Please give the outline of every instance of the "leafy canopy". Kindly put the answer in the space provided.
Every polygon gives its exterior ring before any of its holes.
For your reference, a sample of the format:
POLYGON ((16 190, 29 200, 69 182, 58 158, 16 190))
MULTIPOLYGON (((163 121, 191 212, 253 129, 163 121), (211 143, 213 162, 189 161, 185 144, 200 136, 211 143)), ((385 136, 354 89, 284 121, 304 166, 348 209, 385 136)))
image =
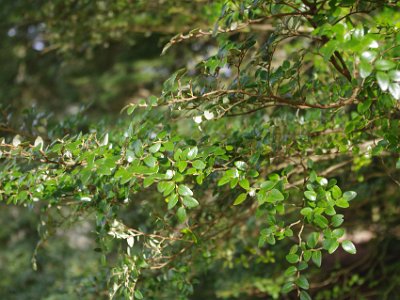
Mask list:
POLYGON ((107 290, 108 297, 118 299, 188 299, 193 292, 193 284, 207 272, 217 281, 216 296, 229 299, 246 293, 250 298, 254 289, 278 299, 282 293, 290 293, 303 299, 310 299, 310 277, 324 265, 324 258, 341 248, 352 255, 358 251, 346 232, 345 212, 357 201, 357 193, 345 183, 350 177, 361 183, 367 180, 369 166, 379 160, 388 182, 399 184, 396 175, 400 166, 399 156, 400 76, 398 59, 400 55, 400 13, 396 1, 292 1, 217 1, 209 7, 199 1, 180 8, 163 2, 171 11, 161 18, 152 18, 159 8, 141 1, 134 4, 123 1, 99 4, 94 11, 87 5, 75 11, 66 3, 67 24, 52 16, 63 7, 57 2, 44 5, 44 12, 34 12, 31 17, 44 23, 41 33, 51 52, 55 51, 63 57, 74 54, 90 38, 85 50, 87 55, 97 47, 123 39, 129 30, 170 33, 183 28, 186 32, 172 37, 161 52, 167 63, 170 53, 188 44, 203 49, 201 60, 193 56, 186 66, 175 71, 160 87, 161 91, 128 104, 116 122, 93 122, 73 117, 60 122, 29 110, 25 113, 27 122, 15 130, 8 106, 2 103, 2 132, 5 136, 0 145, 0 200, 7 204, 41 208, 41 240, 49 239, 53 231, 50 215, 67 210, 72 217, 94 219, 97 249, 103 268, 96 285, 107 290), (131 18, 130 8, 142 12, 142 17, 131 18), (166 27, 175 8, 179 18, 166 27), (244 277, 219 268, 243 270, 244 277), (197 14, 195 22, 187 16, 197 14), (187 29, 199 25, 205 27, 187 29))

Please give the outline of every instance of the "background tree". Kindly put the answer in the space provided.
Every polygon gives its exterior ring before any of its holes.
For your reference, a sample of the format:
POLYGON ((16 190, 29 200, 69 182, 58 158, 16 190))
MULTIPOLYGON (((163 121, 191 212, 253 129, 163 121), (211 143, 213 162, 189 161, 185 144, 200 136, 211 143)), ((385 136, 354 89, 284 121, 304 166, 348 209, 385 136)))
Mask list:
POLYGON ((395 1, 212 1, 123 1, 64 1, 31 3, 10 1, 2 2, 1 95, 0 196, 2 207, 0 237, 6 246, 0 250, 0 296, 9 299, 143 299, 237 299, 274 298, 329 299, 396 298, 399 290, 398 261, 399 122, 400 76, 398 69, 400 10, 395 1))

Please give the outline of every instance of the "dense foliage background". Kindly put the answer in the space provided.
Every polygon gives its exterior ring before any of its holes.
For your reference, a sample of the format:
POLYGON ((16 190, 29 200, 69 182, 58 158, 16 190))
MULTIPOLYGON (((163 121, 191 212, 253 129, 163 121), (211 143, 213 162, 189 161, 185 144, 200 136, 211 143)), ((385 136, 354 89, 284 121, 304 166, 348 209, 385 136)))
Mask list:
POLYGON ((268 1, 125 1, 64 0, 60 1, 8 1, 1 1, 0 95, 0 299, 7 299, 337 299, 398 299, 400 290, 399 260, 400 112, 400 7, 397 1, 314 0, 268 1))

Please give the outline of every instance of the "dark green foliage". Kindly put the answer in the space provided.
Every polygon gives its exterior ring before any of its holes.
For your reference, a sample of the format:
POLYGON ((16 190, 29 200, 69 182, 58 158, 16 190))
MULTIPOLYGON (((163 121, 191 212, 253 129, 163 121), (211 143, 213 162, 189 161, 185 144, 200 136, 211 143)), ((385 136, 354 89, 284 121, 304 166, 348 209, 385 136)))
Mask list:
POLYGON ((5 246, 0 252, 0 299, 239 299, 270 298, 279 299, 394 298, 400 287, 397 273, 400 132, 399 7, 395 1, 215 1, 211 4, 203 1, 122 1, 109 2, 58 1, 46 3, 4 2, 2 13, 3 44, 0 53, 2 62, 0 108, 0 200, 3 209, 0 234, 5 246))

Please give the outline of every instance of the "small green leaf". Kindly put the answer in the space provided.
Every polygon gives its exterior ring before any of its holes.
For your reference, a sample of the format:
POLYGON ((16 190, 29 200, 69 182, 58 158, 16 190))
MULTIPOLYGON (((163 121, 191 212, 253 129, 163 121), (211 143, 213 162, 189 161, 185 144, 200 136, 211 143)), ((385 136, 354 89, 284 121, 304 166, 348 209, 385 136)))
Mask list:
POLYGON ((372 65, 369 62, 362 60, 360 64, 360 74, 361 78, 365 78, 369 76, 372 73, 373 69, 372 65))
POLYGON ((318 232, 314 232, 312 233, 308 236, 307 243, 308 247, 313 248, 317 245, 319 238, 319 234, 318 232))
POLYGON ((300 300, 312 300, 311 296, 305 291, 303 289, 300 293, 300 300))
POLYGON ((284 234, 286 237, 292 237, 293 235, 293 230, 290 228, 286 228, 284 234))
POLYGON ((297 267, 298 267, 299 272, 300 271, 304 270, 308 268, 308 263, 304 261, 300 261, 297 267))
POLYGON ((389 91, 391 95, 392 95, 394 99, 399 100, 400 100, 400 85, 397 83, 390 83, 389 86, 389 91))
POLYGON ((337 227, 339 227, 344 221, 344 216, 340 214, 339 214, 332 216, 331 222, 332 226, 337 227))
POLYGON ((127 114, 130 115, 133 113, 137 106, 136 104, 130 104, 128 109, 127 110, 127 114))
POLYGON ((268 244, 273 245, 275 245, 276 241, 274 235, 271 235, 267 236, 266 240, 268 244))
MULTIPOLYGON (((41 150, 43 149, 44 142, 41 136, 39 136, 35 139, 34 143, 34 147, 41 150)), ((104 138, 105 140, 107 136, 107 143, 106 141, 105 146, 108 142, 108 133, 107 133, 104 138)))
POLYGON ((308 200, 312 201, 316 201, 317 197, 317 194, 313 191, 306 191, 305 190, 304 195, 308 200))
POLYGON ((197 169, 199 170, 203 170, 206 166, 206 165, 203 161, 199 160, 195 160, 197 161, 193 161, 192 166, 197 169))
POLYGON ((312 254, 312 251, 308 250, 305 250, 303 253, 303 255, 304 261, 308 262, 311 258, 312 254))
POLYGON ((335 203, 336 203, 336 206, 343 208, 348 208, 349 206, 349 204, 347 200, 343 198, 338 199, 335 203))
POLYGON ((162 192, 164 196, 168 196, 174 189, 175 187, 175 182, 171 181, 167 181, 169 182, 159 182, 158 186, 157 187, 160 193, 161 192, 162 192))
POLYGON ((135 299, 141 300, 142 298, 143 300, 143 295, 142 294, 139 290, 135 290, 134 295, 135 299))
POLYGON ((328 182, 328 180, 326 178, 322 177, 317 177, 316 180, 319 185, 323 186, 327 186, 328 182))
POLYGON ((308 207, 301 209, 300 214, 304 216, 308 216, 309 215, 313 212, 312 208, 308 207))
POLYGON ((234 205, 238 205, 245 201, 247 197, 247 193, 243 193, 239 195, 235 200, 233 204, 234 205))
POLYGON ((333 206, 329 205, 325 208, 325 214, 331 216, 332 216, 336 214, 336 212, 333 206))
POLYGON ((239 180, 237 179, 239 178, 232 178, 230 182, 230 185, 231 189, 235 188, 239 180))
POLYGON ((280 191, 276 189, 273 189, 269 192, 268 193, 266 198, 266 202, 270 202, 273 203, 275 202, 284 200, 284 196, 280 191))
POLYGON ((185 161, 180 161, 176 163, 176 166, 181 173, 185 170, 187 166, 187 162, 185 161))
POLYGON ((382 91, 386 91, 388 89, 389 85, 389 77, 387 73, 381 72, 377 72, 376 77, 379 85, 382 91))
POLYGON ((225 176, 221 178, 220 179, 218 182, 218 186, 221 186, 226 184, 230 182, 231 180, 231 178, 226 176, 225 176))
POLYGON ((393 70, 389 72, 389 76, 392 81, 399 82, 400 80, 400 71, 398 70, 393 70))
POLYGON ((294 264, 298 262, 299 260, 299 255, 295 254, 289 254, 287 255, 286 256, 286 260, 290 263, 294 264))
POLYGON ((342 196, 342 192, 340 188, 336 185, 332 187, 331 190, 332 197, 337 200, 338 199, 342 196))
POLYGON ((289 267, 285 270, 284 275, 288 277, 293 276, 296 274, 297 270, 298 269, 294 266, 291 266, 289 267))
POLYGON ((295 284, 292 282, 287 282, 282 286, 281 291, 281 292, 285 294, 290 292, 291 291, 295 288, 295 284))
POLYGON ((296 280, 296 284, 301 288, 306 290, 309 289, 309 283, 307 279, 304 275, 302 275, 296 280))
POLYGON ((202 174, 201 174, 196 177, 196 181, 198 185, 202 185, 204 179, 204 175, 202 174))
POLYGON ((150 185, 154 183, 154 177, 153 177, 149 176, 151 177, 146 177, 143 181, 143 187, 146 188, 150 186, 150 185))
POLYGON ((164 175, 164 179, 172 179, 175 174, 176 173, 172 170, 167 170, 165 174, 164 175))
POLYGON ((194 147, 190 149, 187 155, 187 159, 191 160, 195 158, 196 158, 196 157, 198 153, 198 148, 196 147, 194 147))
POLYGON ((185 185, 181 184, 182 185, 179 185, 178 189, 178 193, 182 196, 193 196, 193 193, 189 187, 185 185))
POLYGON ((143 146, 141 141, 140 140, 136 140, 133 145, 134 152, 137 157, 141 157, 143 154, 143 146))
POLYGON ((311 182, 315 182, 317 177, 317 175, 315 171, 313 171, 315 170, 311 171, 309 178, 310 183, 311 182))
POLYGON ((357 195, 357 193, 353 191, 348 191, 343 194, 343 198, 348 201, 350 201, 354 199, 357 195))
POLYGON ((253 170, 249 170, 247 173, 248 176, 251 177, 255 178, 259 176, 259 172, 257 170, 251 169, 253 170))
POLYGON ((351 254, 356 254, 356 249, 354 245, 351 241, 347 240, 346 240, 342 242, 342 248, 347 252, 351 254))
POLYGON ((167 182, 165 181, 160 181, 159 183, 158 181, 157 188, 158 192, 163 193, 167 186, 167 182))
POLYGON ((314 251, 312 255, 312 260, 316 266, 321 267, 322 259, 322 255, 321 251, 317 250, 319 251, 314 251))
POLYGON ((174 143, 170 141, 169 141, 165 143, 164 142, 163 147, 164 147, 166 151, 173 151, 174 149, 174 143))
POLYGON ((396 66, 394 62, 388 60, 382 59, 381 60, 377 60, 375 63, 375 66, 378 71, 387 71, 392 69, 396 66))
POLYGON ((193 208, 198 206, 199 204, 199 202, 195 199, 192 197, 188 196, 184 196, 182 201, 185 206, 189 208, 193 208))
POLYGON ((328 253, 331 254, 336 251, 336 250, 339 246, 339 241, 338 243, 336 239, 327 239, 323 241, 323 245, 324 249, 328 250, 328 253))
POLYGON ((261 234, 258 241, 258 247, 260 248, 264 246, 267 238, 267 236, 263 234, 261 234))
POLYGON ((366 99, 366 100, 359 103, 358 103, 357 107, 357 111, 361 114, 365 114, 368 110, 370 107, 372 103, 371 99, 370 98, 366 99))
POLYGON ((170 195, 167 199, 168 204, 168 208, 169 210, 173 208, 178 202, 178 195, 174 193, 170 195))
POLYGON ((260 186, 261 190, 268 191, 274 188, 274 186, 278 183, 275 181, 267 181, 263 182, 260 186))
POLYGON ((179 207, 176 214, 179 222, 182 223, 186 220, 187 216, 186 211, 184 207, 180 207, 180 209, 179 207))
POLYGON ((276 185, 279 180, 280 180, 280 176, 279 175, 275 173, 272 173, 268 175, 268 179, 271 181, 274 181, 275 183, 276 185))
POLYGON ((249 181, 246 179, 242 179, 244 180, 239 181, 239 184, 243 189, 248 190, 249 190, 250 186, 249 181))
POLYGON ((342 228, 336 228, 338 229, 334 229, 332 232, 332 236, 336 238, 340 238, 341 237, 345 234, 345 230, 342 228))
POLYGON ((175 151, 173 156, 175 161, 179 161, 181 159, 182 151, 181 149, 176 149, 176 151, 175 151))
POLYGON ((233 164, 240 170, 244 170, 243 171, 247 169, 247 167, 248 167, 246 163, 242 161, 237 161, 233 164))
POLYGON ((366 51, 361 54, 361 57, 363 61, 371 63, 376 57, 377 53, 374 51, 366 51))
POLYGON ((292 254, 297 253, 297 252, 299 248, 300 247, 296 244, 292 246, 289 252, 289 254, 292 254))
POLYGON ((315 215, 314 218, 314 223, 323 229, 327 227, 328 225, 328 221, 325 216, 319 215, 315 215))
POLYGON ((160 55, 163 56, 172 45, 171 41, 170 43, 169 41, 163 48, 160 55))
POLYGON ((154 157, 150 155, 148 156, 143 160, 144 162, 148 167, 152 168, 156 165, 157 159, 154 157))
POLYGON ((153 145, 149 148, 149 150, 151 153, 155 153, 158 152, 161 147, 161 143, 157 143, 153 145))

